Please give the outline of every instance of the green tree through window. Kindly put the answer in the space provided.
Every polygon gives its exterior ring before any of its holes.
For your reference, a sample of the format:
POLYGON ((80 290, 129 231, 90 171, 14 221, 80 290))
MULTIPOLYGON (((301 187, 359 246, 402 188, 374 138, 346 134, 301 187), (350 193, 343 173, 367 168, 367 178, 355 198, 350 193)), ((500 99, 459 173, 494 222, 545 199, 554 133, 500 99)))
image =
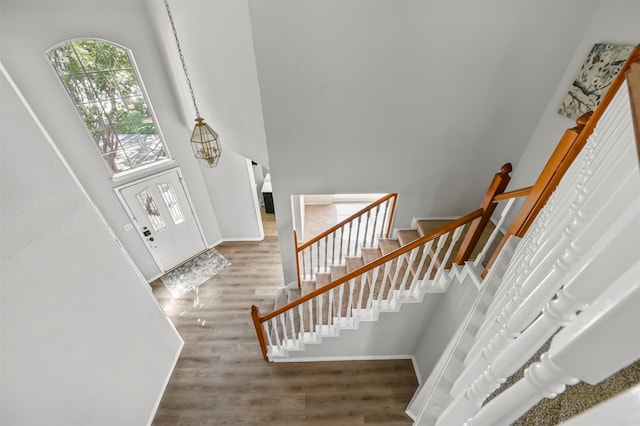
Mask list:
POLYGON ((159 135, 153 118, 144 96, 141 83, 133 66, 133 61, 129 50, 102 40, 86 39, 66 42, 50 50, 48 56, 53 66, 101 153, 104 160, 113 175, 169 158, 164 144, 159 135))

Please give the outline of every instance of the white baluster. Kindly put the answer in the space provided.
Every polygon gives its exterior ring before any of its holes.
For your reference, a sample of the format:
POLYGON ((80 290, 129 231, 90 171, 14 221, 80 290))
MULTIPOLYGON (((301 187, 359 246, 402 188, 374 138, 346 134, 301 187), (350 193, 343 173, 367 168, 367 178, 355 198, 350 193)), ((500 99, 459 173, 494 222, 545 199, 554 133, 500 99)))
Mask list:
POLYGON ((464 229, 464 225, 455 229, 450 243, 448 248, 442 260, 442 262, 438 270, 434 279, 434 283, 438 284, 441 280, 450 257, 455 244, 458 240, 463 229, 464 229))
POLYGON ((342 317, 343 298, 344 288, 344 284, 339 285, 338 294, 338 301, 337 310, 336 314, 337 318, 336 324, 340 325, 342 317))
POLYGON ((575 318, 576 312, 586 306, 585 302, 577 300, 564 291, 560 291, 557 299, 550 301, 543 315, 536 320, 508 349, 501 353, 493 363, 467 388, 466 392, 459 394, 449 405, 441 417, 443 424, 459 424, 464 420, 472 416, 482 405, 487 397, 493 393, 503 382, 520 368, 561 326, 565 325, 575 318))
POLYGON ((295 328, 293 310, 289 308, 288 312, 289 316, 289 320, 291 327, 291 343, 293 346, 297 346, 298 341, 297 334, 295 328))
MULTIPOLYGON (((624 268, 633 257, 623 243, 629 234, 639 235, 636 223, 640 223, 640 191, 630 118, 625 110, 627 123, 617 117, 594 131, 583 151, 569 171, 527 235, 529 244, 519 261, 519 274, 526 277, 520 283, 515 279, 508 292, 510 299, 505 305, 501 302, 493 305, 483 327, 483 337, 491 334, 496 323, 492 322, 493 314, 499 308, 498 323, 502 323, 502 329, 485 348, 480 357, 494 362, 469 387, 464 397, 459 396, 449 408, 443 419, 451 419, 450 411, 462 416, 481 405, 484 400, 509 375, 518 368, 545 339, 572 318, 580 308, 607 287, 610 276, 605 277, 598 273, 598 268, 609 271, 616 265, 624 268), (543 314, 510 345, 521 329, 527 326, 539 312, 535 309, 526 309, 521 306, 512 311, 524 298, 525 305, 534 307, 543 305, 562 285, 566 286, 543 310, 543 314), (548 233, 559 234, 561 238, 549 238, 548 233), (609 138, 615 139, 610 143, 598 143, 609 138), (545 241, 533 250, 537 241, 545 241), (528 237, 533 233, 539 233, 534 239, 528 237), (535 268, 529 274, 528 266, 535 268)), ((456 383, 452 391, 459 389, 479 365, 476 345, 470 367, 456 383)), ((505 419, 494 416, 492 421, 500 423, 505 419)), ((474 420, 475 425, 483 416, 479 414, 474 420)))
POLYGON ((550 202, 543 210, 545 214, 535 222, 542 225, 542 234, 533 241, 545 238, 545 242, 536 250, 545 254, 530 256, 529 266, 535 268, 517 285, 513 285, 508 293, 511 297, 493 323, 490 315, 483 325, 482 332, 467 358, 470 365, 456 382, 453 390, 458 392, 480 371, 484 370, 491 361, 496 359, 535 317, 551 295, 557 292, 572 265, 580 260, 586 250, 598 240, 610 222, 609 218, 622 209, 637 188, 633 179, 638 172, 631 166, 628 176, 620 182, 621 166, 632 152, 633 144, 614 144, 610 147, 597 149, 596 136, 592 136, 585 150, 578 159, 578 164, 559 186, 550 202), (498 330, 479 355, 478 349, 499 326, 498 330), (558 209, 558 205, 568 207, 569 215, 552 214, 554 210, 560 212, 565 211, 564 207, 558 209), (561 238, 552 238, 562 226, 561 238), (595 152, 601 156, 596 159, 595 152), (549 271, 547 264, 552 266, 549 271))
POLYGON ((314 322, 314 317, 313 308, 315 303, 315 299, 311 299, 307 301, 309 314, 309 322, 308 327, 310 336, 313 340, 317 339, 317 333, 315 329, 314 322))
POLYGON ((424 277, 424 282, 431 281, 430 277, 438 261, 438 257, 440 252, 444 245, 448 237, 449 233, 446 233, 438 237, 435 250, 433 254, 431 254, 431 260, 428 267, 424 277))
POLYGON ((498 303, 494 302, 489 309, 484 322, 480 328, 476 336, 476 341, 465 358, 465 363, 468 367, 455 382, 451 390, 454 395, 462 393, 466 386, 480 374, 487 367, 489 360, 484 357, 482 350, 487 342, 499 329, 500 324, 496 319, 495 311, 499 308, 503 308, 501 302, 507 298, 511 300, 518 297, 518 289, 529 269, 526 265, 528 261, 528 253, 536 243, 533 232, 529 232, 522 240, 516 249, 510 265, 504 276, 500 287, 494 296, 494 300, 498 299, 498 303))
POLYGON ((578 379, 569 375, 562 369, 552 362, 547 353, 541 356, 541 361, 530 366, 525 372, 525 377, 490 402, 463 425, 468 426, 506 426, 512 423, 544 397, 553 398, 564 391, 567 384, 577 384, 578 379))
POLYGON ((408 264, 401 282, 399 286, 399 293, 402 294, 405 292, 405 289, 408 278, 411 274, 411 270, 417 256, 417 252, 419 251, 419 246, 410 251, 408 258, 408 264))
POLYGON ((392 279, 391 280, 391 290, 389 295, 389 299, 390 299, 395 296, 393 295, 396 293, 392 290, 398 289, 399 288, 398 283, 398 279, 402 264, 406 261, 407 261, 408 256, 406 253, 401 255, 397 258, 396 264, 396 268, 392 279))
MULTIPOLYGON (((496 261, 486 277, 475 301, 466 316, 461 327, 456 333, 456 335, 447 348, 442 358, 439 360, 427 382, 422 386, 420 394, 415 397, 423 401, 420 405, 420 410, 415 423, 417 425, 421 425, 434 424, 427 418, 430 417, 428 408, 433 408, 432 399, 440 387, 453 359, 460 359, 455 354, 455 348, 459 346, 461 342, 466 336, 470 334, 469 330, 474 319, 480 314, 482 306, 495 295, 503 279, 506 272, 508 259, 512 259, 521 240, 520 237, 510 236, 503 248, 497 256, 496 261)), ((412 404, 418 402, 415 398, 412 404)), ((439 413, 443 409, 438 409, 439 413)), ((450 385, 445 388, 449 389, 450 385)))
POLYGON ((271 332, 270 325, 269 327, 270 321, 267 321, 263 323, 265 331, 265 333, 267 337, 267 343, 270 350, 271 351, 273 351, 273 347, 274 345, 272 341, 271 332))
POLYGON ((364 294, 367 287, 366 282, 367 284, 367 273, 361 275, 360 282, 360 289, 356 308, 359 315, 360 316, 362 312, 362 305, 363 299, 365 300, 369 300, 368 298, 370 295, 372 291, 373 284, 369 286, 368 285, 369 291, 369 295, 367 295, 367 299, 364 299, 364 294))
MULTIPOLYGON (((558 260, 564 255, 569 260, 573 254, 570 249, 571 237, 574 233, 572 226, 577 222, 571 218, 579 217, 578 205, 574 204, 570 207, 570 215, 552 214, 554 210, 559 211, 567 211, 557 208, 557 204, 569 204, 566 200, 576 195, 569 190, 568 197, 560 197, 557 189, 536 220, 531 236, 527 240, 528 246, 519 260, 518 274, 505 296, 509 299, 504 303, 502 298, 499 304, 492 306, 482 327, 482 332, 479 336, 467 359, 479 358, 479 350, 484 344, 483 352, 492 360, 508 345, 511 340, 519 334, 521 327, 511 328, 508 324, 516 311, 530 294, 542 282, 557 282, 558 278, 566 273, 566 264, 558 260), (564 218, 562 222, 567 223, 564 227, 565 231, 561 233, 557 232, 561 227, 556 217, 564 218), (492 320, 495 311, 501 307, 500 311, 495 317, 495 321, 492 320), (491 334, 493 336, 488 344, 485 343, 491 334)), ((530 322, 539 311, 541 306, 530 304, 527 309, 521 311, 530 322)), ((523 321, 522 327, 527 326, 527 321, 523 321)))
MULTIPOLYGON (((334 288, 333 288, 328 291, 329 295, 328 310, 328 320, 327 325, 331 327, 334 323, 333 318, 333 308, 334 292, 334 288)), ((330 327, 332 333, 333 329, 334 328, 330 327)))
MULTIPOLYGON (((515 310, 511 316, 503 325, 501 332, 485 347, 490 359, 494 359, 508 344, 509 340, 508 336, 517 336, 519 331, 523 329, 534 319, 551 295, 558 291, 574 265, 584 261, 586 251, 600 240, 605 231, 605 227, 610 227, 611 223, 610 217, 614 217, 628 205, 634 191, 638 189, 636 184, 637 170, 629 170, 627 175, 615 188, 599 183, 596 187, 600 190, 591 192, 595 197, 577 200, 572 206, 574 210, 580 208, 576 213, 563 233, 563 240, 558 243, 558 247, 565 247, 554 262, 551 271, 540 281, 526 280, 520 290, 522 295, 526 299, 520 307, 515 310)), ((537 266, 538 270, 545 268, 543 264, 537 266)), ((620 173, 617 167, 615 172, 620 173)))
POLYGON ((348 319, 352 318, 353 306, 353 295, 354 291, 355 281, 356 278, 354 278, 349 281, 349 294, 347 306, 346 318, 348 319))
POLYGON ((367 310, 372 308, 373 300, 377 283, 377 281, 381 267, 382 266, 375 267, 369 274, 371 277, 370 287, 367 301, 366 308, 367 310))
POLYGON ((275 334, 276 345, 279 353, 282 353, 283 351, 282 345, 282 341, 279 335, 277 320, 278 322, 278 317, 276 317, 271 320, 272 324, 272 328, 275 334))
MULTIPOLYGON (((377 302, 378 308, 383 300, 383 296, 386 278, 388 273, 388 269, 393 261, 388 261, 382 266, 377 267, 374 271, 373 282, 376 286, 378 281, 379 273, 380 269, 382 269, 382 277, 380 280, 380 284, 378 293, 377 298, 377 302)), ((368 308, 372 308, 372 301, 369 302, 368 308)))
POLYGON ((320 294, 320 295, 316 297, 317 309, 317 324, 318 330, 321 334, 322 332, 322 328, 324 324, 323 317, 322 318, 323 310, 323 304, 324 294, 320 294))
POLYGON ((288 338, 286 323, 286 312, 281 314, 276 317, 280 319, 280 321, 283 335, 281 341, 282 339, 282 344, 285 345, 288 338))
POLYGON ((484 260, 488 253, 489 248, 492 246, 496 238, 499 234, 501 229, 505 222, 517 198, 510 198, 505 206, 500 215, 500 218, 495 227, 481 251, 473 262, 474 269, 480 266, 484 260))
POLYGON ((298 306, 298 313, 300 320, 299 328, 299 332, 300 340, 304 338, 305 329, 304 322, 304 314, 303 307, 304 303, 303 303, 299 305, 298 306))
MULTIPOLYGON (((423 250, 419 263, 416 270, 416 273, 411 284, 409 291, 410 294, 415 294, 417 284, 420 280, 420 275, 419 275, 423 268, 427 258, 429 257, 429 253, 433 244, 433 240, 430 240, 422 246, 423 250)), ((427 277, 425 276, 427 275, 423 276, 423 280, 427 277)))
POLYGON ((637 323, 637 308, 640 304, 640 261, 639 260, 602 293, 594 303, 583 311, 566 327, 553 338, 549 351, 542 355, 540 362, 532 364, 525 372, 525 377, 486 404, 467 424, 475 426, 511 424, 543 398, 553 398, 565 390, 565 385, 577 383, 579 379, 595 385, 617 371, 629 365, 640 358, 640 345, 637 339, 632 338, 624 331, 629 329, 629 324, 637 323))

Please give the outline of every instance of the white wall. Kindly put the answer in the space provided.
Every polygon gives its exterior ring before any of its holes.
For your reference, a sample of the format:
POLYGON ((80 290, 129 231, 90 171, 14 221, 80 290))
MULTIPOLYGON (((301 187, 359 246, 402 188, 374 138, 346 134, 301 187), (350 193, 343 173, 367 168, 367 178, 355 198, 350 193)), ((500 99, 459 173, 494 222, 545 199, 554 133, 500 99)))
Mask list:
POLYGON ((49 144, 47 139, 10 85, 0 64, 1 121, 0 202, 2 253, 0 268, 0 322, 2 341, 0 352, 0 425, 142 425, 150 422, 181 348, 182 340, 154 298, 149 287, 117 242, 81 188, 49 144))
MULTIPOLYGON (((199 109, 203 117, 221 136, 223 151, 229 149, 258 163, 268 169, 269 165, 266 144, 248 4, 248 0, 219 0, 213 1, 191 0, 170 1, 170 7, 199 109)), ((174 39, 163 0, 144 0, 149 11, 152 23, 160 42, 159 48, 170 64, 173 85, 181 103, 186 122, 192 127, 194 115, 193 106, 178 55, 174 39)))
POLYGON ((212 204, 216 212, 216 216, 222 232, 222 239, 228 241, 261 240, 263 236, 257 193, 252 190, 255 186, 255 181, 253 180, 250 160, 229 150, 224 153, 224 161, 221 160, 217 167, 213 170, 207 170, 206 184, 212 204))
POLYGON ((264 182, 265 175, 264 168, 258 164, 259 165, 253 165, 252 167, 254 178, 255 186, 255 190, 259 201, 263 206, 264 202, 264 198, 261 189, 264 182))
POLYGON ((456 278, 450 285, 446 293, 426 293, 421 303, 403 303, 397 312, 381 312, 377 321, 360 321, 357 329, 342 329, 338 336, 323 338, 322 344, 306 344, 303 352, 290 351, 288 362, 299 360, 353 359, 413 357, 418 377, 425 380, 432 371, 449 342, 464 319, 477 294, 477 288, 471 279, 467 277, 461 284, 456 278))
MULTIPOLYGON (((203 229, 206 242, 212 246, 224 238, 246 238, 248 229, 255 231, 256 209, 246 209, 245 203, 233 204, 237 200, 243 201, 247 195, 240 196, 225 187, 216 189, 209 183, 214 179, 218 181, 235 180, 234 176, 246 174, 246 166, 235 161, 226 162, 226 156, 221 159, 225 172, 200 166, 194 158, 188 143, 195 115, 188 120, 166 70, 168 61, 163 56, 170 50, 176 52, 174 41, 160 42, 156 37, 155 25, 164 25, 171 37, 170 25, 162 2, 150 2, 158 8, 150 7, 142 0, 110 1, 106 0, 84 1, 51 0, 46 2, 2 0, 0 19, 0 58, 58 145, 60 150, 147 280, 161 274, 137 232, 125 232, 122 227, 131 221, 114 194, 113 187, 133 179, 112 182, 106 168, 61 84, 43 54, 57 43, 73 38, 96 37, 120 44, 131 49, 163 135, 175 163, 164 167, 180 166, 203 229), (233 229, 222 227, 217 218, 218 213, 213 206, 212 198, 226 200, 224 208, 234 210, 238 222, 233 229), (243 229, 243 234, 235 235, 236 229, 243 229)), ((251 39, 248 17, 244 16, 245 26, 240 25, 226 39, 210 38, 215 53, 222 48, 229 57, 235 52, 242 60, 236 69, 235 79, 227 79, 231 71, 224 75, 226 84, 251 88, 239 93, 237 98, 229 92, 216 93, 216 100, 226 109, 228 100, 242 99, 247 104, 259 104, 255 71, 247 62, 252 56, 251 46, 245 42, 251 39), (244 72, 245 67, 254 73, 244 72)), ((203 90, 201 112, 208 123, 220 130, 224 154, 234 155, 229 143, 255 145, 263 128, 261 117, 254 111, 250 114, 239 114, 236 106, 219 118, 209 113, 207 91, 203 90), (227 122, 225 114, 242 117, 227 122), (225 124, 218 128, 218 120, 225 124)), ((216 11, 222 14, 217 19, 225 20, 224 11, 230 10, 229 25, 240 20, 237 2, 223 2, 216 11)), ((207 79, 221 83, 212 74, 207 74, 207 79)), ((241 190, 248 194, 253 190, 248 186, 241 190)), ((184 82, 184 75, 176 75, 180 82, 184 82)), ((192 13, 200 13, 195 6, 192 13)), ((256 231, 254 238, 260 238, 256 231)))
POLYGON ((556 112, 562 99, 566 94, 572 82, 594 44, 599 43, 607 43, 629 45, 636 45, 640 43, 640 2, 634 1, 602 2, 589 24, 583 37, 572 56, 570 61, 546 108, 522 156, 515 167, 510 187, 517 188, 532 185, 566 129, 574 127, 576 122, 561 115, 556 112))
POLYGON ((399 192, 400 196, 395 225, 408 227, 412 217, 463 215, 478 206, 489 182, 503 163, 518 161, 598 4, 593 2, 483 1, 444 1, 414 2, 292 1, 249 2, 265 124, 285 278, 292 282, 294 275, 290 194, 399 192))
MULTIPOLYGON (((381 357, 386 357, 390 358, 407 356, 412 357, 424 331, 424 326, 434 323, 434 315, 438 310, 446 295, 441 293, 426 293, 421 303, 403 303, 397 312, 381 312, 377 321, 360 321, 357 329, 342 329, 338 336, 323 338, 322 344, 306 344, 304 352, 290 351, 289 357, 302 360, 317 359, 363 359, 381 357)), ((421 373, 428 373, 431 368, 419 368, 417 372, 421 377, 426 377, 421 373)))
POLYGON ((425 381, 430 374, 465 317, 477 294, 477 289, 471 278, 467 277, 461 284, 457 279, 453 281, 441 301, 435 309, 428 323, 424 323, 412 352, 415 358, 418 372, 425 381))

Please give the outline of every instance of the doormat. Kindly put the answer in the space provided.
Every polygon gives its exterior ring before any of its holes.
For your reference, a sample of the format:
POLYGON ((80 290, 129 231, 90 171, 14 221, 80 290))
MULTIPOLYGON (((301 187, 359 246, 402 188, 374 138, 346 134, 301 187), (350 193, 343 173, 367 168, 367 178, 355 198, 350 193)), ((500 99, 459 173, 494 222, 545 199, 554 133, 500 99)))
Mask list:
POLYGON ((232 264, 216 250, 212 248, 192 259, 166 274, 160 279, 175 300, 194 289, 219 273, 226 267, 232 264))

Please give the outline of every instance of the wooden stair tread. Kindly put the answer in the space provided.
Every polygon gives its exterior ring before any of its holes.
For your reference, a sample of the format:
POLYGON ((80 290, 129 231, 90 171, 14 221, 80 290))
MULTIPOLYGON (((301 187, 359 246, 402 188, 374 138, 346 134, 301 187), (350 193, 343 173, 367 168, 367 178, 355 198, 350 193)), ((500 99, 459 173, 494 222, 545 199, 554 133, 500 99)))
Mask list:
POLYGON ((274 310, 276 310, 283 306, 287 303, 287 294, 286 290, 283 288, 279 290, 275 298, 274 305, 274 310))
POLYGON ((352 257, 346 259, 346 272, 349 273, 363 266, 365 262, 364 261, 362 257, 352 257))
POLYGON ((363 248, 362 251, 362 259, 364 264, 366 264, 370 263, 374 261, 382 256, 382 250, 379 248, 363 248))
POLYGON ((320 273, 316 275, 315 285, 316 289, 321 287, 331 282, 331 274, 327 273, 320 273))
MULTIPOLYGON (((336 316, 339 308, 341 317, 347 316, 349 306, 349 299, 351 296, 351 306, 357 306, 362 285, 362 278, 357 278, 349 282, 345 283, 334 290, 334 297, 333 302, 334 306, 334 316, 336 316), (340 291, 340 287, 342 287, 342 305, 340 309, 340 301, 339 297, 340 291), (351 290, 353 286, 353 291, 351 290)), ((350 257, 346 259, 345 274, 356 270, 364 265, 363 257, 350 257)), ((365 281, 365 295, 367 285, 365 281)))
POLYGON ((398 239, 400 246, 404 246, 420 238, 420 236, 417 230, 413 229, 404 229, 398 231, 397 234, 398 239))
MULTIPOLYGON (((315 300, 311 299, 303 304, 302 310, 303 314, 302 318, 304 326, 304 330, 303 331, 307 332, 312 331, 310 319, 310 315, 314 315, 313 322, 317 322, 317 304, 315 300)), ((316 281, 303 281, 301 284, 301 292, 303 296, 315 290, 316 288, 316 281)))
POLYGON ((302 296, 303 296, 315 290, 316 288, 316 281, 312 281, 308 280, 307 281, 303 281, 301 284, 301 288, 302 296))
POLYGON ((436 231, 449 223, 453 220, 440 220, 422 219, 416 221, 416 225, 417 231, 420 237, 424 236, 436 231))
POLYGON ((302 292, 301 288, 292 288, 287 291, 287 303, 290 303, 296 300, 302 296, 302 292))
POLYGON ((379 242, 379 247, 382 254, 383 255, 385 255, 399 248, 401 244, 397 241, 399 240, 391 239, 380 239, 379 242))
MULTIPOLYGON (((407 245, 421 237, 416 229, 404 229, 397 232, 397 238, 398 247, 407 245)), ((406 271, 408 266, 404 259, 400 264, 400 270, 398 273, 398 277, 397 286, 399 287, 402 283, 406 271)), ((398 266, 398 260, 391 262, 391 266, 387 271, 386 279, 390 280, 395 276, 398 266)), ((409 270, 409 275, 406 280, 405 288, 408 288, 413 278, 413 272, 409 270)), ((388 249, 392 247, 388 239, 385 245, 385 249, 388 249)), ((382 297, 386 298, 388 294, 388 289, 385 289, 385 293, 382 297)), ((419 248, 420 252, 418 256, 420 255, 422 248, 419 248)), ((383 248, 381 243, 381 250, 383 248)))
POLYGON ((332 265, 331 267, 331 271, 330 278, 331 276, 331 281, 334 281, 338 279, 347 274, 347 266, 345 265, 332 265))

